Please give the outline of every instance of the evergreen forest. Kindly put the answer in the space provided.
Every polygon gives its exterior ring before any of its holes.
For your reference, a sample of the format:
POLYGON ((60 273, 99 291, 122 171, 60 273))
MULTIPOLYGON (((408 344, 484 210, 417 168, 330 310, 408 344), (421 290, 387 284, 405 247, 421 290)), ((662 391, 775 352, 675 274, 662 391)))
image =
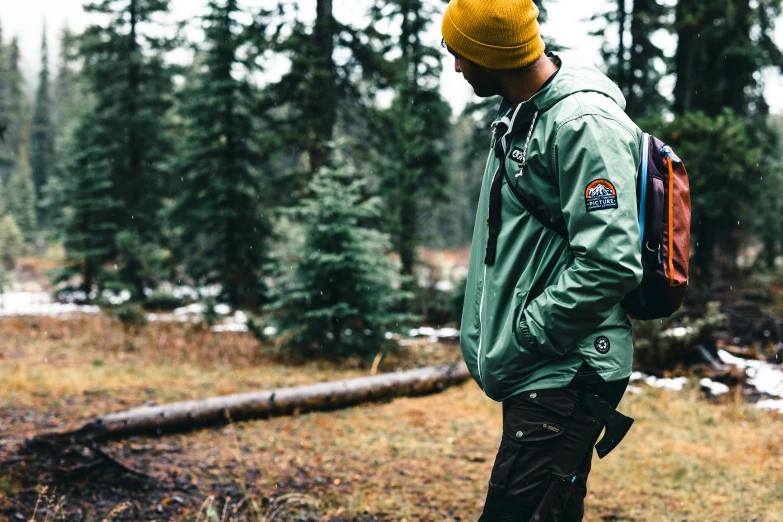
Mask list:
MULTIPOLYGON (((568 245, 549 231, 523 232, 533 260, 508 256, 509 284, 466 282, 481 186, 501 98, 476 98, 439 34, 446 0, 0 0, 0 521, 377 522, 560 519, 556 509, 567 502, 566 519, 584 521, 783 521, 783 0, 534 0, 546 50, 592 60, 620 88, 628 115, 642 129, 669 144, 687 167, 692 205, 689 284, 683 306, 666 319, 637 320, 615 306, 608 319, 599 315, 619 292, 612 278, 630 282, 634 250, 593 231, 619 230, 632 206, 598 181, 587 184, 588 202, 620 210, 588 230, 616 255, 599 252, 576 234, 568 245), (524 299, 559 288, 540 313, 555 326, 526 339, 524 299), (478 313, 460 325, 466 292, 478 313), (43 39, 19 33, 41 24, 43 39), (553 270, 571 264, 549 288, 553 270), (570 327, 592 330, 581 342, 570 327)), ((575 155, 562 162, 557 180, 561 201, 575 201, 566 176, 577 161, 590 169, 591 126, 573 126, 575 155)), ((663 265, 649 244, 642 261, 663 265)), ((495 184, 487 198, 513 197, 495 184)), ((502 205, 501 221, 523 205, 502 205)), ((530 8, 530 0, 507 0, 507 6, 530 8)), ((627 295, 644 301, 647 286, 627 295)), ((475 6, 502 0, 457 0, 475 6)))
MULTIPOLYGON (((78 301, 109 305, 121 294, 127 306, 151 308, 180 304, 183 287, 198 298, 251 312, 250 327, 262 337, 265 325, 275 324, 280 342, 296 351, 336 355, 372 353, 388 332, 415 324, 454 325, 459 319, 462 272, 446 273, 432 261, 435 252, 454 252, 466 263, 489 132, 499 99, 475 99, 456 115, 441 93, 441 74, 448 55, 431 36, 445 3, 437 0, 375 0, 363 5, 362 24, 346 24, 336 17, 333 0, 317 0, 315 14, 285 0, 266 10, 245 8, 238 0, 209 0, 202 18, 177 21, 167 0, 102 0, 83 4, 92 21, 82 32, 61 31, 58 56, 51 56, 46 36, 41 43, 41 63, 34 93, 21 73, 17 37, 0 28, 0 280, 8 287, 24 258, 56 259, 47 275, 56 292, 78 301)), ((781 116, 772 114, 763 92, 769 71, 783 71, 783 53, 772 37, 781 12, 781 0, 619 0, 603 3, 588 23, 602 40, 600 66, 624 92, 628 113, 640 126, 667 141, 687 162, 693 194, 692 299, 708 300, 713 291, 756 274, 775 274, 783 254, 781 116), (677 41, 675 52, 665 53, 659 42, 677 41)), ((538 0, 542 32, 550 50, 561 51, 546 7, 555 0, 538 0)))

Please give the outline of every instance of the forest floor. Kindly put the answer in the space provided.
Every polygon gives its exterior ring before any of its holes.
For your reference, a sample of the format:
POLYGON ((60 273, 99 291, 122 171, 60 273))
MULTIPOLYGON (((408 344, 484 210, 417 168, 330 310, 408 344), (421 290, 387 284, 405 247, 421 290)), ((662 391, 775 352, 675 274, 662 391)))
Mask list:
MULTIPOLYGON (((74 428, 93 416, 139 405, 348 378, 368 374, 361 366, 338 368, 324 363, 293 366, 276 361, 248 334, 215 334, 192 325, 153 323, 133 334, 100 314, 67 320, 44 318, 6 318, 0 322, 0 520, 181 520, 185 521, 348 520, 475 520, 480 512, 500 432, 501 410, 471 382, 433 396, 401 399, 342 410, 239 423, 157 438, 141 437, 103 444, 102 449, 124 465, 150 477, 138 477, 112 464, 65 469, 56 456, 22 452, 24 437, 50 430, 74 428)), ((596 459, 589 483, 587 520, 783 521, 783 417, 725 397, 725 403, 708 402, 695 386, 680 393, 644 387, 641 394, 627 394, 620 409, 637 420, 628 438, 605 460, 596 459)), ((459 350, 456 345, 422 345, 384 359, 380 371, 459 361, 459 350)))

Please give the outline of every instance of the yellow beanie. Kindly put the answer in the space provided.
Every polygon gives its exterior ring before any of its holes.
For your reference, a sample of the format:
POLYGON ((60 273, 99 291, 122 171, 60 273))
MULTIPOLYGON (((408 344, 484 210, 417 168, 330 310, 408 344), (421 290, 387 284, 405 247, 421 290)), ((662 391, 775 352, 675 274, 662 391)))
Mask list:
POLYGON ((459 55, 488 69, 512 69, 526 66, 534 62, 543 54, 545 46, 540 34, 537 19, 539 12, 531 0, 451 0, 446 9, 442 25, 442 34, 447 45, 459 55))

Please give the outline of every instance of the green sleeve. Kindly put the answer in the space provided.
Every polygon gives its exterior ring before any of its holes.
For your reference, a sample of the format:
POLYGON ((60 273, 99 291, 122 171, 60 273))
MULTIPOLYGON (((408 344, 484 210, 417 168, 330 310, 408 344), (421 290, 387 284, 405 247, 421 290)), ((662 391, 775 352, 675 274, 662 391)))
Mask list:
MULTIPOLYGON (((606 320, 615 306, 640 283, 642 276, 640 249, 640 233, 637 218, 636 180, 639 161, 639 141, 636 133, 616 120, 600 115, 583 115, 562 125, 556 132, 551 150, 550 167, 559 185, 561 207, 567 230, 572 261, 556 282, 522 309, 517 321, 522 347, 547 355, 562 355, 577 347, 578 343, 606 320), (590 184, 613 188, 616 192, 616 205, 612 198, 586 198, 590 184), (598 204, 599 209, 588 210, 588 205, 598 204), (610 183, 594 183, 604 179, 610 183)), ((599 187, 598 193, 607 193, 599 187)))

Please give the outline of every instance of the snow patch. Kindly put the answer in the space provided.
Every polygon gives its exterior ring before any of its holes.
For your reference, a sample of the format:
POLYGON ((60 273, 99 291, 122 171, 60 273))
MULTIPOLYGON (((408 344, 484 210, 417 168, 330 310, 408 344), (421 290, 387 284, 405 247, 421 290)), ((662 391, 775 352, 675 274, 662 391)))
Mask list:
POLYGON ((420 327, 420 328, 409 330, 409 337, 427 337, 431 342, 436 342, 440 339, 458 339, 460 336, 460 332, 458 329, 450 328, 443 328, 437 329, 430 327, 420 327))
POLYGON ((214 312, 220 315, 227 315, 230 313, 231 309, 229 305, 227 304, 218 304, 214 306, 214 312))
POLYGON ((762 400, 755 404, 757 409, 762 409, 776 411, 783 413, 783 400, 777 400, 770 399, 766 400, 762 400))
POLYGON ((173 316, 177 318, 185 318, 182 320, 187 320, 186 318, 191 318, 197 321, 200 317, 205 312, 206 308, 205 304, 199 303, 193 303, 193 304, 178 308, 173 311, 173 316))
POLYGON ((744 369, 748 378, 747 383, 755 387, 759 392, 773 396, 783 398, 783 370, 778 366, 763 361, 743 359, 735 356, 724 350, 718 350, 718 355, 722 362, 736 367, 744 369))
POLYGON ((435 285, 435 289, 442 292, 451 292, 455 289, 455 285, 451 281, 445 280, 440 280, 435 285))
POLYGON ((211 329, 212 332, 235 332, 239 333, 248 332, 249 330, 247 325, 248 317, 246 313, 240 310, 238 310, 231 316, 226 317, 220 324, 214 325, 211 329))
POLYGON ((100 307, 91 305, 79 305, 72 303, 65 303, 55 302, 50 294, 43 292, 9 292, 0 294, 0 317, 23 316, 41 316, 54 317, 81 314, 96 314, 100 312, 100 307))
POLYGON ((725 384, 718 382, 712 380, 708 378, 703 378, 700 382, 701 387, 706 389, 713 395, 719 395, 727 393, 730 391, 730 387, 725 384))
POLYGON ((661 333, 662 337, 675 338, 680 338, 685 337, 692 334, 696 332, 696 329, 692 327, 674 327, 676 328, 669 329, 661 333))
POLYGON ((100 295, 105 299, 111 304, 117 306, 122 304, 130 300, 132 296, 131 292, 127 290, 122 290, 118 295, 113 292, 104 290, 100 295))
POLYGON ((249 331, 246 324, 234 323, 224 323, 222 324, 214 325, 211 329, 212 332, 220 333, 225 332, 236 332, 240 333, 249 331))
POLYGON ((682 391, 683 387, 688 381, 688 377, 664 378, 658 378, 654 376, 647 376, 644 381, 648 386, 656 388, 661 388, 672 391, 682 391))

